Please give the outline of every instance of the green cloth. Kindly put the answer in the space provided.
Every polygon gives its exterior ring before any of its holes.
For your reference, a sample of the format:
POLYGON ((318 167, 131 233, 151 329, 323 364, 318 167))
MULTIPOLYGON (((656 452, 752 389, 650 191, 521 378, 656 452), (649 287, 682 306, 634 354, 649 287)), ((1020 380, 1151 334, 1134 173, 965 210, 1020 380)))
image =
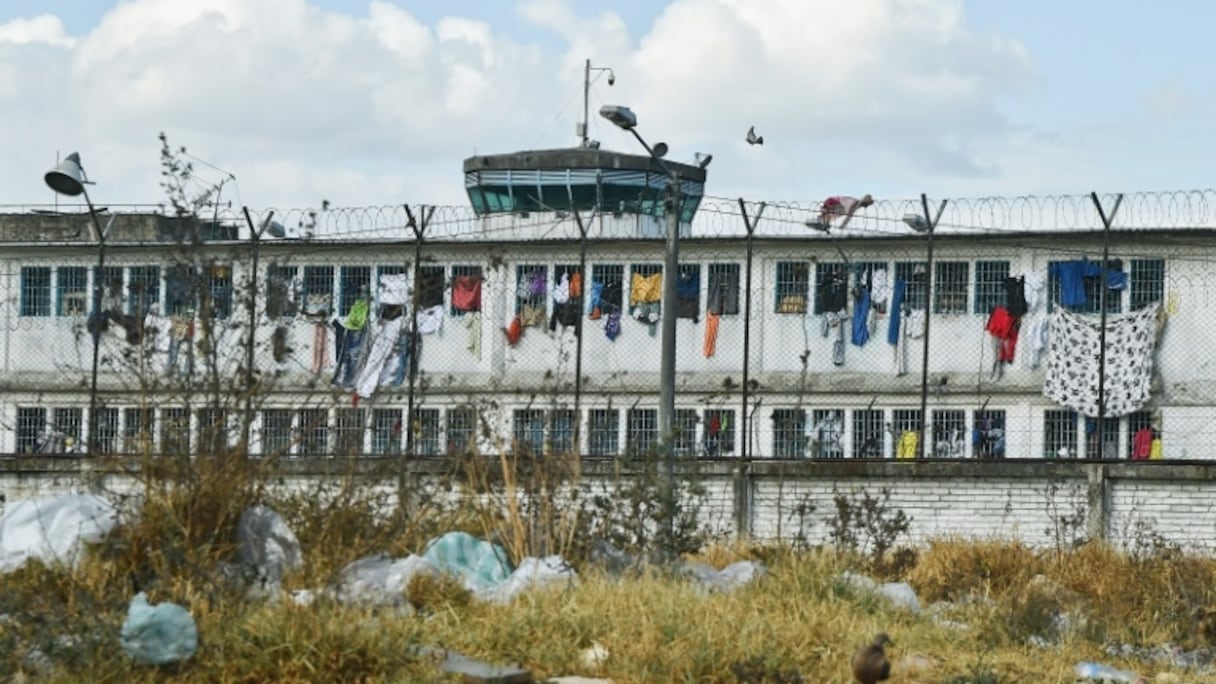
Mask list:
POLYGON ((366 324, 370 306, 368 300, 364 299, 359 299, 353 303, 349 312, 346 318, 345 327, 350 330, 362 330, 366 324))

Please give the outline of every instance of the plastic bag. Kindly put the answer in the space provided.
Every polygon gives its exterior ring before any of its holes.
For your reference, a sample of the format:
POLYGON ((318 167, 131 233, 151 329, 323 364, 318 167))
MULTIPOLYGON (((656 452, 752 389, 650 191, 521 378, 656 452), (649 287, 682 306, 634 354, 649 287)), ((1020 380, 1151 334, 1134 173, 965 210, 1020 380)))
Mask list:
POLYGON ((163 665, 189 658, 197 650, 198 642, 197 628, 193 617, 182 606, 172 603, 149 604, 144 593, 140 592, 131 601, 126 619, 121 627, 120 640, 123 650, 136 661, 144 664, 163 665))

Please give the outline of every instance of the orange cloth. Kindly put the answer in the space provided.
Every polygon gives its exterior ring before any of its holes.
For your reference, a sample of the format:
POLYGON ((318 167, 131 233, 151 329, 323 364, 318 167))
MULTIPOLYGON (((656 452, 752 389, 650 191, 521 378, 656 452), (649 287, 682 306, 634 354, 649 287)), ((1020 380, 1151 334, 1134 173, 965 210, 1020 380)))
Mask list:
POLYGON ((706 315, 706 323, 703 352, 706 359, 714 356, 716 349, 716 341, 718 333, 720 318, 719 314, 709 310, 706 315))
POLYGON ((571 276, 569 282, 569 296, 572 298, 577 298, 582 296, 582 281, 581 272, 575 271, 571 276))

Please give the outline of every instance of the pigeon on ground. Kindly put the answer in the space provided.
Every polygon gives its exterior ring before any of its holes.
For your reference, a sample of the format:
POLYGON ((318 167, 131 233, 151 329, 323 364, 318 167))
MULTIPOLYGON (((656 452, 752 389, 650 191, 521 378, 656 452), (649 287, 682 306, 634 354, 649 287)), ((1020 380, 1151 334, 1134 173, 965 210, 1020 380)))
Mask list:
POLYGON ((859 648, 853 656, 851 663, 853 675, 859 684, 874 684, 889 679, 891 666, 884 652, 884 645, 894 645, 885 632, 877 634, 871 644, 859 648))
POLYGON ((764 141, 763 136, 757 136, 754 129, 754 126, 748 128, 749 129, 747 133, 746 140, 749 144, 754 145, 763 145, 764 141))

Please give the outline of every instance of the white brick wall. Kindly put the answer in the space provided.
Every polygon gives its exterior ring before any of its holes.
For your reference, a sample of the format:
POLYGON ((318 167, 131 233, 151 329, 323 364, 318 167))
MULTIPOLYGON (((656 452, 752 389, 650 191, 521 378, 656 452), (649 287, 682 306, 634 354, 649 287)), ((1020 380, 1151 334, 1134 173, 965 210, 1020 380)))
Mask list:
POLYGON ((1145 480, 1112 479, 1108 524, 1108 538, 1112 543, 1134 550, 1135 546, 1151 543, 1153 536, 1181 546, 1184 550, 1212 552, 1216 550, 1216 482, 1207 481, 1145 480))

